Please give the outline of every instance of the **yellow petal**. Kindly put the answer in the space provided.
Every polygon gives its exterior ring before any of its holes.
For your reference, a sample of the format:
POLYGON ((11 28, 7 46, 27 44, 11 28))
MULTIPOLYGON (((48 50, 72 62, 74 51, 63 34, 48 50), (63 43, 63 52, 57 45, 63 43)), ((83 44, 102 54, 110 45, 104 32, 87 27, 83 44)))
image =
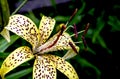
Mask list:
POLYGON ((71 64, 66 61, 62 58, 54 55, 46 55, 48 56, 50 60, 54 62, 54 64, 58 70, 64 74, 70 79, 79 79, 79 78, 75 70, 71 64))
POLYGON ((1 76, 3 79, 5 75, 12 70, 21 64, 33 58, 34 57, 32 53, 30 48, 26 46, 22 46, 24 47, 20 47, 13 51, 4 61, 1 67, 1 71, 0 74, 1 72, 1 76))
MULTIPOLYGON (((40 46, 37 50, 37 52, 40 52, 41 54, 47 52, 55 51, 60 50, 73 50, 69 43, 73 43, 72 44, 77 51, 77 52, 80 50, 77 50, 78 48, 74 43, 71 38, 69 34, 65 32, 61 35, 60 35, 59 39, 58 37, 60 32, 59 32, 52 37, 44 44, 40 46), (57 38, 58 38, 58 39, 57 40, 57 38)), ((73 53, 77 53, 74 51, 73 51, 73 53)), ((77 54, 75 54, 75 55, 76 55, 77 54)))
POLYGON ((25 16, 19 14, 15 14, 17 15, 14 15, 9 18, 9 22, 7 26, 5 28, 9 30, 23 38, 28 41, 31 45, 36 46, 38 44, 39 38, 39 32, 36 26, 32 21, 32 20, 25 16))
MULTIPOLYGON (((71 58, 77 55, 77 53, 73 50, 72 49, 68 50, 68 51, 62 58, 66 60, 71 58)), ((76 45, 76 50, 79 51, 79 47, 77 46, 76 45)))
POLYGON ((4 28, 0 34, 9 42, 10 42, 10 35, 8 30, 4 28))
POLYGON ((53 30, 53 29, 55 25, 55 20, 50 17, 43 16, 40 22, 39 28, 40 32, 40 44, 44 43, 48 38, 53 30))
POLYGON ((54 66, 53 62, 51 62, 47 56, 41 55, 43 56, 38 56, 35 61, 34 63, 33 72, 33 79, 56 79, 56 70, 54 66))

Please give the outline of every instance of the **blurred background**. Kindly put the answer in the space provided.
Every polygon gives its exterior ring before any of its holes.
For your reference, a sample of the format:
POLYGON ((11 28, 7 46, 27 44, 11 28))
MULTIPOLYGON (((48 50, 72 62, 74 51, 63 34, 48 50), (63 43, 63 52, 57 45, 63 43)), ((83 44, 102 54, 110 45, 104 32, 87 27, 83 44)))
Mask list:
MULTIPOLYGON (((120 25, 120 5, 119 1, 115 0, 114 1, 96 0, 27 0, 26 1, 22 7, 16 13, 15 11, 25 0, 8 0, 10 15, 15 14, 22 14, 32 19, 36 24, 38 26, 41 19, 41 15, 43 14, 50 17, 55 18, 56 21, 55 30, 52 34, 52 35, 57 32, 59 28, 57 26, 62 23, 66 23, 76 8, 78 9, 78 11, 68 25, 71 25, 76 24, 77 28, 77 31, 80 31, 84 29, 87 23, 90 23, 89 29, 85 37, 85 38, 87 42, 87 50, 84 46, 84 44, 76 44, 80 47, 80 51, 78 55, 68 61, 73 65, 78 74, 80 79, 112 79, 113 73, 113 68, 114 66, 115 74, 114 79, 119 74, 115 72, 119 70, 118 65, 118 57, 114 58, 116 62, 112 63, 112 53, 118 52, 119 46, 117 45, 120 39, 119 37, 120 25)), ((29 43, 10 32, 11 36, 11 42, 7 43, 5 39, 1 36, 0 37, 0 65, 1 65, 4 59, 14 50, 19 47, 23 45, 27 45, 30 46, 29 43)), ((12 71, 6 75, 6 79, 32 79, 32 68, 34 60, 30 60, 30 61, 23 64, 12 71)), ((62 73, 58 71, 57 74, 57 79, 67 79, 62 73)), ((83 35, 79 33, 78 38, 72 37, 73 40, 77 42, 82 40, 81 39, 81 35, 83 35)), ((63 56, 64 52, 65 51, 58 51, 54 53, 60 56, 63 56)), ((73 28, 68 29, 69 34, 73 34, 73 28)))

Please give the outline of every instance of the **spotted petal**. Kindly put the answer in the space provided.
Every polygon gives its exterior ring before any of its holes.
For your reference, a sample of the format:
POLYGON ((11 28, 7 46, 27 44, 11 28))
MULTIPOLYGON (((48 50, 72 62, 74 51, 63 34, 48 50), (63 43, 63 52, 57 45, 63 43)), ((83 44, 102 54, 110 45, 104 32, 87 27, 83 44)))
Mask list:
POLYGON ((56 70, 54 66, 53 62, 50 61, 48 57, 49 56, 47 56, 41 55, 43 56, 38 56, 35 61, 34 63, 33 72, 33 79, 56 79, 56 70))
POLYGON ((79 78, 75 70, 71 64, 66 61, 62 58, 54 55, 47 55, 51 61, 53 61, 54 64, 58 70, 64 74, 70 79, 79 79, 79 78))
MULTIPOLYGON (((71 38, 69 34, 65 32, 61 35, 60 35, 59 39, 58 37, 60 32, 57 33, 57 34, 52 37, 44 44, 37 49, 37 51, 41 53, 54 51, 61 50, 65 50, 63 49, 68 50, 69 50, 67 54, 65 55, 67 56, 68 54, 69 57, 68 58, 70 58, 74 56, 78 53, 79 49, 79 47, 75 45, 71 38), (73 56, 70 57, 71 54, 73 56), (72 43, 72 47, 71 45, 72 43)), ((65 58, 67 59, 66 57, 65 58)))
MULTIPOLYGON (((68 50, 68 51, 62 58, 66 60, 67 60, 77 55, 77 53, 72 49, 68 50)), ((79 47, 77 46, 76 45, 76 50, 79 51, 79 47)))
POLYGON ((4 78, 5 74, 6 74, 21 64, 33 58, 34 57, 32 53, 30 48, 26 46, 22 46, 24 47, 20 47, 13 51, 4 61, 1 67, 1 73, 0 71, 2 78, 4 78))
POLYGON ((38 30, 36 26, 32 21, 32 20, 25 16, 19 14, 15 14, 17 15, 14 15, 9 18, 9 22, 7 26, 5 28, 13 32, 26 40, 32 45, 35 46, 38 44, 39 38, 39 34, 38 30))
POLYGON ((40 44, 44 43, 48 38, 53 30, 53 29, 55 25, 55 20, 50 17, 43 16, 40 22, 39 28, 40 32, 40 44))

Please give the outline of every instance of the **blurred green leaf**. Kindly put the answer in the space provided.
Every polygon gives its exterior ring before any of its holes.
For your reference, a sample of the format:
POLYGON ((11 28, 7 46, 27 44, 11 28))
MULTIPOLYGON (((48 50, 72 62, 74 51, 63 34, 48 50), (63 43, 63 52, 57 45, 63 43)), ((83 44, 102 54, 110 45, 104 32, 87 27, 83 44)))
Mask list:
POLYGON ((58 22, 65 22, 63 23, 67 22, 70 17, 68 16, 60 16, 56 15, 58 16, 54 17, 57 23, 58 22))
POLYGON ((56 11, 56 1, 54 0, 50 0, 52 5, 55 9, 56 11))
POLYGON ((101 16, 97 18, 97 22, 96 26, 97 26, 95 30, 94 29, 93 39, 92 37, 92 42, 95 43, 97 38, 100 34, 101 31, 104 27, 105 23, 102 18, 102 16, 101 16))
POLYGON ((96 8, 93 8, 89 10, 88 14, 92 15, 93 17, 95 9, 96 8))
POLYGON ((97 38, 97 39, 102 47, 106 49, 107 49, 108 53, 112 55, 112 51, 109 49, 108 49, 106 44, 103 38, 99 35, 97 38))
POLYGON ((87 47, 87 51, 88 51, 94 55, 96 55, 96 52, 88 46, 87 47))
POLYGON ((7 0, 0 0, 0 34, 9 42, 10 42, 10 38, 9 31, 3 28, 8 24, 10 14, 9 7, 7 0))
POLYGON ((9 8, 7 0, 0 0, 0 33, 3 29, 5 25, 6 26, 8 22, 10 14, 9 9, 9 8))
POLYGON ((11 38, 11 42, 8 43, 5 39, 1 39, 0 42, 0 52, 3 52, 11 45, 20 37, 16 35, 12 35, 11 38))
POLYGON ((108 24, 112 26, 112 31, 120 31, 120 20, 115 16, 109 16, 108 19, 109 17, 108 24))
POLYGON ((30 73, 31 73, 33 68, 31 67, 32 68, 28 68, 20 71, 7 76, 6 79, 19 79, 24 76, 30 73))
MULTIPOLYGON (((2 22, 1 10, 0 11, 0 33, 3 29, 2 22)), ((1 8, 1 7, 0 6, 0 8, 1 8)))
POLYGON ((117 5, 117 4, 113 6, 114 9, 119 8, 120 10, 120 5, 117 5))
POLYGON ((3 52, 5 53, 1 52, 0 53, 0 58, 4 59, 10 54, 5 52, 3 52))
POLYGON ((104 48, 108 48, 107 47, 103 38, 99 35, 97 38, 97 39, 102 47, 104 48))
POLYGON ((80 57, 77 57, 78 64, 79 62, 81 66, 81 67, 85 68, 86 67, 90 67, 94 69, 97 75, 97 79, 100 79, 101 71, 95 66, 89 62, 85 59, 80 57))

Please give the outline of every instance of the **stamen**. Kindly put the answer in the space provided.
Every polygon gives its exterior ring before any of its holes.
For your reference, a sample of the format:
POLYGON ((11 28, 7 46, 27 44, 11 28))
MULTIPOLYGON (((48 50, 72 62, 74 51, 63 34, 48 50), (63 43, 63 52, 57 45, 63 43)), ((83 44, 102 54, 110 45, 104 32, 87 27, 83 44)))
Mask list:
POLYGON ((82 35, 81 37, 83 41, 84 47, 87 48, 87 44, 84 36, 82 35))
MULTIPOLYGON (((40 50, 38 50, 38 52, 42 52, 42 51, 47 49, 50 48, 56 44, 60 36, 61 35, 62 35, 66 27, 67 26, 63 25, 60 32, 59 33, 55 41, 47 47, 40 50)), ((37 54, 36 52, 35 54, 37 54)))
POLYGON ((79 37, 78 36, 78 34, 77 29, 75 23, 74 25, 74 30, 75 38, 79 37))
POLYGON ((69 44, 76 53, 78 54, 78 52, 74 45, 73 46, 72 42, 69 42, 69 44))
MULTIPOLYGON (((86 30, 83 30, 78 32, 76 33, 78 34, 82 33, 86 30)), ((73 34, 69 36, 71 36, 72 37, 76 35, 74 34, 73 34)))
POLYGON ((87 49, 87 44, 85 38, 85 36, 88 30, 90 23, 87 23, 85 30, 82 36, 81 37, 83 41, 85 49, 86 47, 87 49))
POLYGON ((67 26, 63 25, 59 34, 57 38, 54 42, 54 43, 47 47, 48 48, 53 47, 51 46, 55 45, 58 40, 60 36, 60 34, 61 36, 66 27, 67 26))
MULTIPOLYGON (((85 36, 88 30, 90 23, 87 23, 85 30, 82 30, 82 31, 77 32, 77 34, 83 33, 83 35, 82 36, 85 36), (84 32, 84 33, 83 32, 84 32)), ((71 37, 76 35, 76 34, 72 34, 71 37)), ((70 27, 72 27, 71 25, 70 27)), ((67 28, 68 29, 68 28, 67 28)))
POLYGON ((67 22, 65 26, 67 26, 70 21, 72 20, 73 16, 77 13, 78 9, 76 8, 74 12, 67 22))
POLYGON ((83 36, 85 36, 88 30, 90 23, 87 23, 83 36))
POLYGON ((67 26, 68 27, 64 30, 67 31, 70 27, 73 28, 73 27, 74 26, 71 25, 67 26))
POLYGON ((77 44, 84 43, 82 42, 84 41, 80 41, 76 42, 73 43, 77 44))

